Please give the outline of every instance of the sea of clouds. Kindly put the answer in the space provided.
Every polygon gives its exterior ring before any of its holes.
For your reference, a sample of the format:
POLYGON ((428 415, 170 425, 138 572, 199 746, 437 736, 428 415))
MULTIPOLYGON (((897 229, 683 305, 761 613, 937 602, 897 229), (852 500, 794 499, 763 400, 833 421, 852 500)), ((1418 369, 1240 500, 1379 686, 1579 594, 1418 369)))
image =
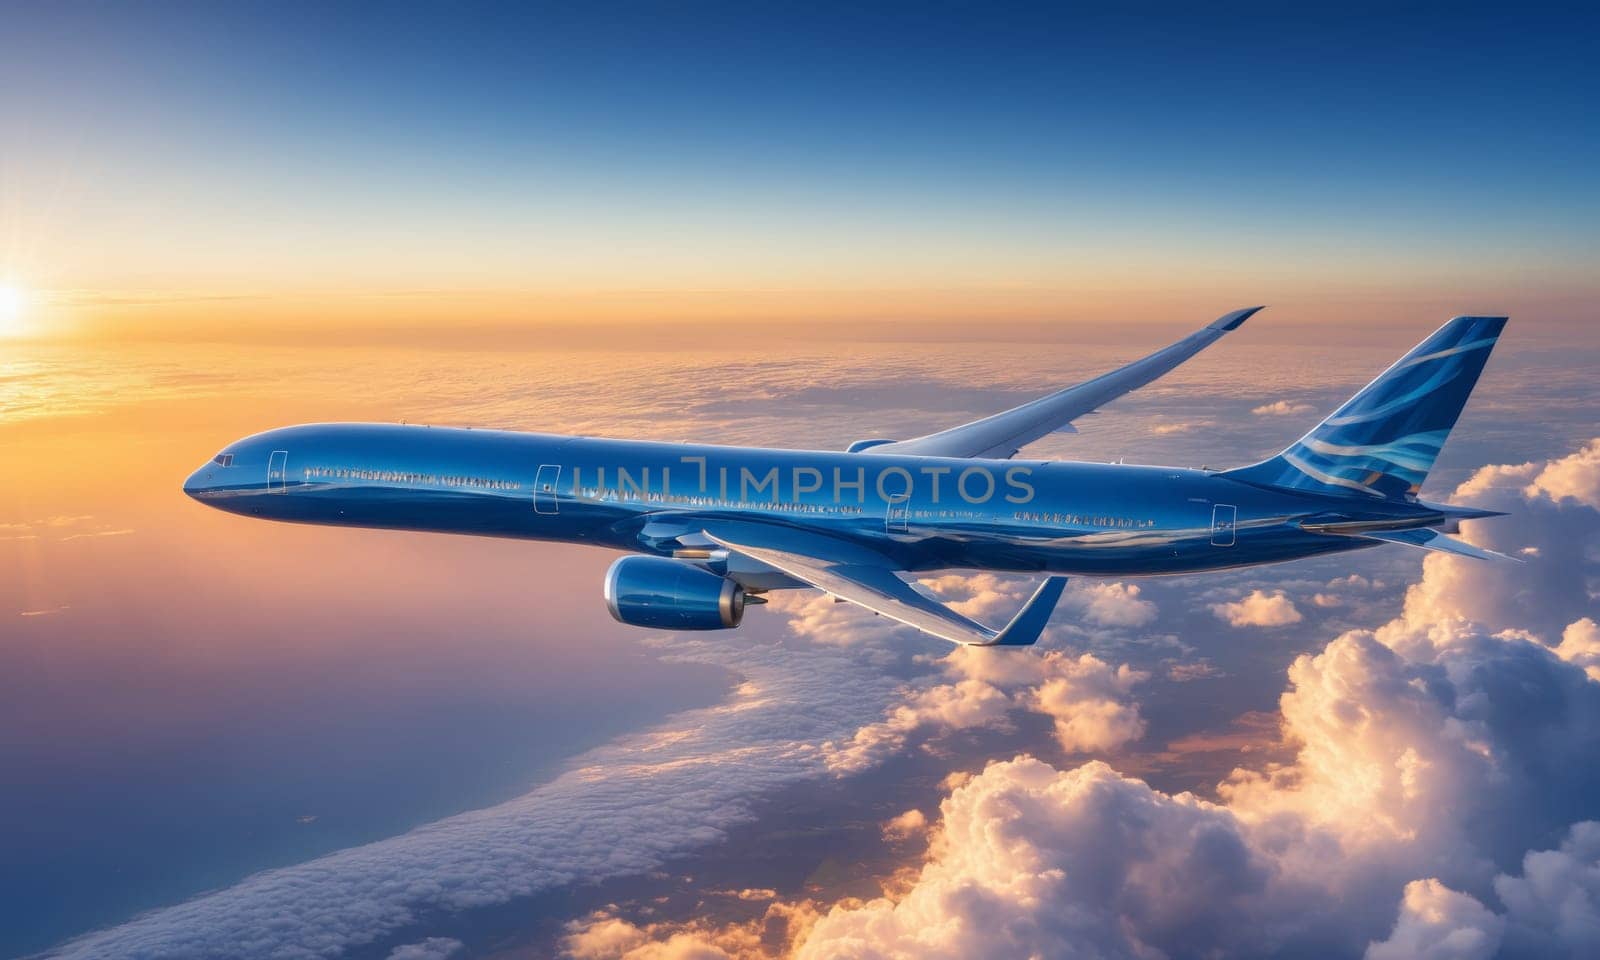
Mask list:
MULTIPOLYGON (((810 957, 1322 955, 1392 957, 1583 956, 1599 947, 1600 779, 1590 762, 1600 739, 1600 441, 1560 455, 1473 472, 1452 499, 1511 511, 1512 518, 1468 524, 1468 540, 1525 558, 1514 567, 1430 555, 1421 566, 1397 547, 1354 574, 1327 565, 1150 584, 1074 580, 1044 644, 1022 656, 940 648, 854 608, 802 593, 775 596, 770 617, 737 633, 653 640, 671 657, 723 666, 742 677, 734 697, 582 755, 553 781, 507 803, 439 821, 400 836, 274 871, 61 945, 58 957, 334 957, 361 950, 398 958, 469 957, 485 945, 433 935, 432 919, 686 862, 759 816, 756 800, 809 779, 853 782, 908 752, 934 757, 950 767, 939 801, 886 821, 883 835, 907 851, 877 898, 831 896, 827 890, 765 891, 766 913, 752 921, 723 920, 710 913, 647 917, 622 903, 573 920, 554 948, 589 960, 792 955, 810 957), (1161 697, 1199 681, 1247 689, 1258 654, 1274 682, 1261 703, 1194 706, 1193 715, 1239 717, 1218 740, 1243 743, 1215 788, 1188 793, 1158 786, 1181 733, 1217 732, 1210 722, 1163 719, 1161 697), (1005 757, 967 753, 974 730, 1014 735, 1005 757)), ((696 436, 721 421, 728 440, 754 441, 790 419, 797 398, 842 416, 880 386, 907 405, 882 416, 897 427, 927 416, 917 362, 889 370, 848 363, 844 388, 823 387, 804 361, 715 370, 730 405, 697 386, 691 406, 599 407, 583 424, 596 432, 696 436), (732 401, 775 379, 772 396, 732 401)), ((1254 419, 1290 436, 1301 404, 1271 400, 1281 381, 1224 403, 1212 380, 1178 419, 1161 393, 1133 428, 1188 452, 1263 442, 1216 426, 1254 419)), ((468 401, 472 371, 462 367, 426 386, 459 419, 572 429, 501 394, 468 401)), ((998 621, 1027 595, 1028 581, 987 575, 926 581, 969 616, 998 621)), ((839 426, 811 424, 790 442, 835 442, 839 426)), ((553 404, 582 391, 548 370, 553 404)), ((650 395, 648 368, 627 395, 650 395)), ((966 397, 975 410, 1002 398, 966 397)))

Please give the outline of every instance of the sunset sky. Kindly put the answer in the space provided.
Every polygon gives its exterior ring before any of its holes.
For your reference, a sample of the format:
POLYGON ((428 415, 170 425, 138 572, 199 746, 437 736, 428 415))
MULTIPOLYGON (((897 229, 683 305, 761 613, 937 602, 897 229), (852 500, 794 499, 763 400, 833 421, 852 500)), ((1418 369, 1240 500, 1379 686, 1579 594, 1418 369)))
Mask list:
POLYGON ((1049 321, 1165 318, 1175 306, 1243 299, 1297 308, 1281 323, 1322 322, 1353 306, 1369 318, 1464 301, 1554 320, 1591 308, 1600 200, 1592 172, 1591 29, 1526 8, 1471 14, 1434 8, 1284 17, 1272 4, 1223 16, 1211 8, 1150 9, 1127 14, 897 5, 808 17, 802 5, 517 5, 472 11, 427 5, 381 16, 358 4, 30 4, 11 10, 0 46, 0 272, 31 295, 29 332, 231 336, 324 328, 617 323, 976 319, 1049 321))
MULTIPOLYGON (((26 3, 0 13, 0 957, 438 960, 1083 956, 1582 957, 1600 954, 1600 227, 1597 24, 1554 8, 1147 6, 1134 13, 972 5, 475 5, 26 3), (363 419, 824 449, 947 427, 1104 372, 1234 308, 1270 307, 1175 373, 1029 449, 1042 457, 1198 466, 1243 464, 1278 451, 1451 315, 1506 312, 1512 319, 1423 496, 1508 511, 1462 535, 1525 561, 1495 568, 1389 548, 1277 567, 1139 582, 1074 579, 1040 647, 1007 659, 975 657, 807 591, 776 596, 734 632, 649 633, 612 622, 600 594, 611 553, 580 546, 259 523, 204 508, 181 495, 183 477, 236 437, 296 422, 363 419)), ((1003 622, 1034 586, 1026 577, 931 577, 927 585, 983 622, 1003 622)))

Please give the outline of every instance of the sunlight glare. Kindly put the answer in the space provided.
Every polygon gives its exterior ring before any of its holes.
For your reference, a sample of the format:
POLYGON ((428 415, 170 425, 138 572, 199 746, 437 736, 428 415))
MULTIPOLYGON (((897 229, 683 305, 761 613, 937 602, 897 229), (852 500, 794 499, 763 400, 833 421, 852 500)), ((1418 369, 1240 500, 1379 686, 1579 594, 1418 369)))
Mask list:
POLYGON ((25 332, 25 322, 23 317, 24 295, 21 289, 11 284, 0 283, 0 336, 18 336, 25 332))

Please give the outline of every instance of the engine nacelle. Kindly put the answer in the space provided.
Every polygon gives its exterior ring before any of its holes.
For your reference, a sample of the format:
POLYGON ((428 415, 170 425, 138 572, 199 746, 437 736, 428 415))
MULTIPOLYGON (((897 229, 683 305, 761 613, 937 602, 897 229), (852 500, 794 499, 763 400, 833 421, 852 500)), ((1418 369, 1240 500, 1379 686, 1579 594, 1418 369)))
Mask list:
POLYGON ((731 628, 739 625, 746 605, 745 591, 737 582, 680 560, 648 556, 628 556, 614 562, 605 577, 604 596, 611 615, 620 622, 632 625, 675 630, 705 630, 731 628))

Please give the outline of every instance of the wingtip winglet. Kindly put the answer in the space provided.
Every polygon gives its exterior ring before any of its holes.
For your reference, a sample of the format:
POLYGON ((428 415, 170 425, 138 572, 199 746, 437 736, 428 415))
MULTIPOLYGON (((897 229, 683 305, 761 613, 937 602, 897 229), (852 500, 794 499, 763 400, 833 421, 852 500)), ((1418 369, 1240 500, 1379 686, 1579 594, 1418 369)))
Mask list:
POLYGON ((1053 614, 1069 578, 1062 576, 1052 576, 1047 578, 1009 624, 998 633, 986 646, 1029 646, 1036 643, 1053 614))
POLYGON ((1208 327, 1225 332, 1235 330, 1253 315, 1263 309, 1265 305, 1259 305, 1233 311, 1212 322, 1208 327))

